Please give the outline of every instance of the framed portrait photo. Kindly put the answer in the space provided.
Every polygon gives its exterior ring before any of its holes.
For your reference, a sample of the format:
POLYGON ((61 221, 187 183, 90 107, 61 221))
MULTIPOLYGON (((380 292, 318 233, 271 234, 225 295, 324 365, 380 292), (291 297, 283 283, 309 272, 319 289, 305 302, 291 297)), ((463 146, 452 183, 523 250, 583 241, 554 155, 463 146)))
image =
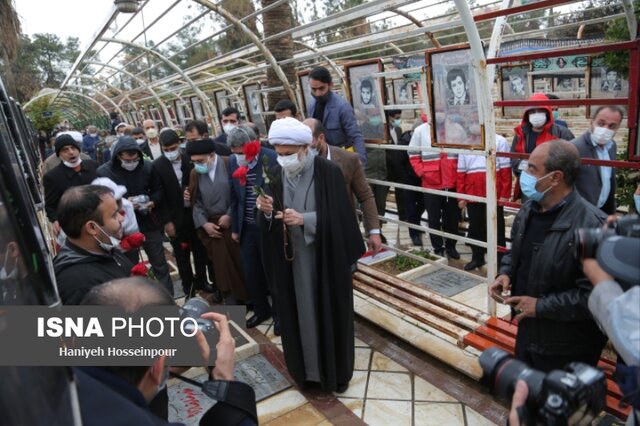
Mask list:
MULTIPOLYGON (((616 98, 627 98, 629 95, 629 81, 621 75, 618 71, 607 66, 602 56, 592 58, 590 70, 590 98, 601 98, 605 99, 616 98)), ((591 111, 595 111, 598 107, 597 105, 587 107, 587 118, 591 117, 591 111)), ((627 115, 626 107, 622 106, 625 111, 625 118, 627 115)))
POLYGON ((197 120, 203 120, 204 116, 203 107, 199 97, 193 95, 190 99, 192 111, 193 111, 193 118, 197 120))
MULTIPOLYGON (((499 70, 501 96, 502 100, 527 100, 531 94, 529 80, 530 64, 517 64, 519 65, 502 66, 499 70)), ((503 116, 511 118, 518 118, 522 116, 522 108, 518 107, 502 107, 503 116)))
POLYGON ((472 70, 472 59, 471 52, 468 46, 453 46, 426 52, 427 76, 431 117, 432 146, 459 147, 474 149, 485 149, 480 127, 474 77, 472 70))
POLYGON ((253 84, 243 85, 242 88, 245 104, 245 111, 247 119, 255 124, 259 131, 261 136, 267 136, 267 130, 265 122, 262 115, 264 108, 263 99, 262 95, 259 91, 261 87, 260 83, 251 83, 253 84))
POLYGON ((381 59, 372 59, 348 63, 344 65, 347 85, 347 92, 349 100, 354 110, 357 122, 362 132, 365 142, 384 143, 389 139, 383 106, 385 102, 384 79, 373 77, 374 73, 383 72, 383 65, 381 59))
POLYGON ((222 121, 221 123, 222 115, 222 111, 230 105, 229 94, 226 89, 221 89, 213 92, 213 97, 220 127, 222 130, 222 121))
MULTIPOLYGON (((404 104, 411 104, 418 103, 416 99, 417 89, 418 82, 412 79, 397 79, 392 82, 393 103, 397 105, 404 104)), ((417 110, 402 110, 401 117, 404 120, 411 120, 417 117, 417 110)))
POLYGON ((312 98, 310 86, 309 82, 309 78, 310 70, 299 72, 297 74, 298 85, 301 107, 303 110, 303 115, 308 118, 309 116, 309 105, 312 98))

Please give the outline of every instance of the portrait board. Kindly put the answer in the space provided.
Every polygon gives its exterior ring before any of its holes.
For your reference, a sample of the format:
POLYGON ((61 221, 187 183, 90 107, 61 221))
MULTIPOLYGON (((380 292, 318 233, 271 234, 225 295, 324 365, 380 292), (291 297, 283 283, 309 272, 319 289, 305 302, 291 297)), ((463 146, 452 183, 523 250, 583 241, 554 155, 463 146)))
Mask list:
POLYGON ((220 127, 222 130, 222 124, 221 120, 222 116, 222 111, 227 108, 230 104, 229 99, 229 93, 224 89, 214 91, 213 96, 214 101, 220 127))
POLYGON ((298 85, 299 93, 303 115, 308 118, 309 116, 309 105, 312 99, 311 91, 309 82, 309 78, 310 70, 297 73, 298 85))
POLYGON ((372 59, 345 64, 345 73, 347 84, 347 92, 349 100, 354 110, 357 122, 362 132, 365 142, 375 142, 380 143, 388 140, 388 134, 387 127, 385 123, 385 115, 383 105, 385 104, 384 79, 372 77, 374 73, 383 72, 383 67, 381 59, 372 59))
MULTIPOLYGON (((499 72, 501 82, 500 87, 502 100, 527 100, 531 94, 528 75, 530 68, 530 64, 518 64, 520 65, 504 66, 500 67, 499 72)), ((522 107, 505 107, 503 110, 503 116, 511 118, 518 118, 522 116, 522 107)))
POLYGON ((579 74, 567 74, 555 75, 553 78, 553 93, 561 99, 577 99, 586 97, 585 78, 584 72, 579 74))
POLYGON ((194 96, 190 98, 193 115, 194 119, 199 120, 203 120, 204 118, 204 114, 202 104, 199 97, 195 96, 194 96))
MULTIPOLYGON (((618 71, 607 66, 602 56, 592 58, 591 64, 590 81, 590 97, 607 99, 614 98, 627 98, 629 95, 629 81, 621 75, 618 71)), ((595 105, 589 107, 587 113, 590 118, 591 111, 595 111, 599 106, 595 105)), ((622 106, 625 111, 626 118, 626 107, 622 106)))
POLYGON ((262 95, 259 91, 261 86, 259 82, 242 86, 245 104, 245 110, 247 119, 256 125, 261 135, 266 137, 267 133, 266 125, 262 113, 264 111, 264 107, 262 95))
MULTIPOLYGON (((418 89, 417 91, 418 81, 404 78, 393 80, 393 103, 398 105, 407 104, 414 104, 419 103, 417 97, 418 89)), ((402 110, 401 118, 404 120, 411 120, 416 118, 418 110, 402 110)))
POLYGON ((484 149, 479 119, 474 77, 471 64, 472 60, 470 48, 458 46, 428 51, 426 53, 427 73, 432 129, 432 146, 462 147, 473 149, 484 149))

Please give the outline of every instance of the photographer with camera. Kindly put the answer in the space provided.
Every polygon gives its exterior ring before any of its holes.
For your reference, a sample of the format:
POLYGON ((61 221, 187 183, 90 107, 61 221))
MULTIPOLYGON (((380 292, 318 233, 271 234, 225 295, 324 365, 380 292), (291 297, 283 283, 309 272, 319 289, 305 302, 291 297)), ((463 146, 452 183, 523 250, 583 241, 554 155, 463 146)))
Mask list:
MULTIPOLYGON (((79 390, 80 409, 84 425, 107 425, 124 424, 147 425, 180 425, 176 423, 170 423, 154 414, 167 409, 166 384, 170 371, 165 355, 155 359, 151 366, 85 367, 74 368, 79 390)), ((222 314, 212 312, 202 313, 204 309, 197 304, 198 298, 191 298, 184 307, 183 315, 192 317, 197 313, 199 327, 206 323, 213 323, 220 334, 216 347, 216 366, 211 370, 209 380, 203 384, 202 391, 217 401, 199 420, 199 425, 257 425, 255 394, 252 388, 245 383, 233 381, 235 362, 235 344, 226 317, 222 314)), ((111 281, 93 288, 82 301, 82 305, 118 306, 129 312, 135 312, 146 306, 175 305, 172 297, 159 286, 144 278, 134 277, 111 281)), ((209 359, 210 348, 202 331, 198 331, 195 337, 204 361, 209 359)), ((172 372, 185 370, 178 367, 171 367, 172 372)))
POLYGON ((580 262, 575 255, 575 229, 601 226, 606 218, 602 212, 582 198, 573 187, 580 168, 580 160, 577 148, 566 141, 556 140, 539 145, 531 154, 520 179, 520 185, 523 192, 529 199, 520 210, 512 226, 512 249, 503 257, 499 271, 499 275, 489 289, 491 296, 511 306, 518 325, 515 353, 516 358, 537 369, 547 372, 561 368, 573 361, 578 361, 595 366, 606 341, 587 309, 587 300, 592 287, 582 273, 580 262))

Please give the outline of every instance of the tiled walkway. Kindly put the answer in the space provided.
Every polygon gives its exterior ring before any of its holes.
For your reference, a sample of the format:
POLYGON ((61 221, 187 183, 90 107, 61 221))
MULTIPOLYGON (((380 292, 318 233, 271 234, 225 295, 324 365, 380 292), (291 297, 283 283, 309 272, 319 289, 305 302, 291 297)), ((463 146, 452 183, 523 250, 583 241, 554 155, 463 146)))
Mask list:
MULTIPOLYGON (((393 360, 360 339, 355 338, 355 371, 349 387, 343 394, 323 395, 319 392, 310 394, 306 391, 298 391, 295 387, 267 399, 257 404, 261 424, 280 425, 355 424, 344 416, 331 417, 331 410, 335 415, 336 405, 342 405, 367 424, 372 425, 398 426, 425 425, 491 425, 495 424, 462 402, 393 360), (323 406, 329 408, 326 412, 323 406)), ((257 328, 278 350, 282 350, 280 338, 272 334, 272 324, 265 323, 257 328)), ((268 344, 265 338, 260 345, 264 348, 268 344)))

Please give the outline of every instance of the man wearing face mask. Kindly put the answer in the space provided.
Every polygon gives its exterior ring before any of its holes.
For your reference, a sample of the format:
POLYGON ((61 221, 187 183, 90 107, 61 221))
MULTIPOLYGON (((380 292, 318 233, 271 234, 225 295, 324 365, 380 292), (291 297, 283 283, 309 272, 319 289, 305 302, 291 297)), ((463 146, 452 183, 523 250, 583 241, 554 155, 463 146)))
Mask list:
POLYGON ((227 143, 234 154, 229 158, 229 171, 231 186, 232 239, 240 245, 241 254, 247 292, 254 308, 254 315, 247 320, 247 328, 253 328, 273 316, 275 321, 274 332, 278 336, 280 332, 280 325, 274 308, 269 304, 268 295, 270 288, 265 271, 270 265, 263 265, 261 245, 261 234, 256 221, 256 194, 254 190, 254 186, 265 187, 263 168, 265 164, 270 168, 276 165, 276 155, 274 151, 261 148, 259 140, 251 128, 245 125, 241 125, 229 132, 227 136, 227 143), (255 154, 255 158, 247 158, 245 151, 251 155, 255 154))
POLYGON ((317 382, 325 392, 345 392, 352 377, 354 366, 354 325, 352 267, 364 251, 364 244, 346 192, 343 174, 336 164, 310 152, 308 147, 313 139, 311 128, 292 118, 283 118, 272 123, 269 132, 269 142, 275 146, 279 164, 270 170, 272 179, 267 186, 267 194, 259 196, 256 202, 259 223, 263 233, 265 263, 273 266, 278 314, 280 318, 284 355, 288 369, 298 386, 305 387, 307 382, 317 382))
MULTIPOLYGON (((220 120, 222 127, 223 132, 214 139, 213 140, 214 142, 226 145, 226 139, 228 132, 229 132, 240 124, 240 112, 234 107, 228 107, 223 109, 220 115, 220 120)), ((199 136, 204 137, 202 134, 199 136)), ((186 137, 189 139, 189 136, 186 137)))
POLYGON ((59 293, 63 304, 77 305, 90 289, 104 282, 129 276, 133 265, 122 253, 115 249, 119 244, 119 240, 122 236, 122 225, 123 217, 111 190, 107 187, 96 185, 84 185, 71 188, 63 195, 58 208, 59 224, 68 237, 54 260, 54 269, 59 293))
POLYGON ((163 209, 163 215, 164 231, 171 241, 183 289, 187 298, 195 296, 197 290, 211 290, 208 286, 206 266, 208 262, 206 251, 197 237, 193 222, 191 204, 183 200, 183 191, 188 187, 190 174, 192 167, 187 157, 183 155, 179 147, 180 140, 175 130, 166 128, 160 133, 160 141, 163 151, 163 156, 153 162, 153 171, 159 177, 167 208, 163 209), (193 253, 195 273, 192 268, 191 259, 193 253))
POLYGON ((55 147, 56 156, 61 160, 60 164, 48 172, 43 177, 43 183, 45 194, 45 209, 48 219, 53 225, 54 232, 57 237, 60 231, 57 211, 60 200, 65 191, 69 188, 76 186, 85 185, 91 183, 97 176, 96 171, 99 165, 94 161, 89 159, 83 161, 80 155, 80 145, 70 134, 62 134, 56 138, 55 147))
POLYGON ((83 138, 82 151, 91 157, 91 159, 96 160, 96 146, 100 140, 97 128, 92 125, 87 127, 87 134, 83 138))
MULTIPOLYGON (((552 108, 547 105, 526 107, 521 124, 514 128, 515 135, 511 147, 511 152, 524 153, 530 153, 539 145, 545 142, 556 139, 570 140, 574 139, 574 135, 565 127, 557 125, 554 118, 552 108)), ((526 170, 527 165, 526 160, 513 159, 511 163, 514 174, 519 177, 522 170, 526 170)), ((549 99, 547 96, 541 93, 535 93, 528 100, 543 102, 549 99)), ((520 198, 521 194, 517 179, 514 191, 514 200, 520 198)))
POLYGON ((325 67, 316 67, 309 73, 309 82, 311 93, 314 98, 309 105, 309 116, 321 121, 326 130, 326 138, 328 143, 359 154, 362 165, 366 165, 367 159, 363 136, 359 127, 352 107, 341 97, 331 91, 333 85, 331 75, 325 67))
MULTIPOLYGON (((43 174, 47 173, 59 165, 63 161, 56 155, 51 155, 43 162, 43 174)), ((76 131, 66 131, 57 133, 55 137, 59 137, 63 135, 67 135, 71 136, 76 143, 78 147, 81 147, 83 141, 82 134, 76 131)), ((86 154, 80 151, 80 158, 84 161, 92 159, 86 154)), ((55 141, 54 143, 54 152, 55 150, 55 141)))
POLYGON ((134 206, 136 217, 140 230, 145 236, 143 247, 148 257, 154 273, 158 280, 170 294, 174 294, 173 285, 169 273, 169 269, 165 256, 163 244, 163 224, 162 219, 164 215, 163 193, 159 177, 153 172, 151 162, 143 158, 141 147, 129 135, 120 138, 114 146, 111 160, 98 168, 97 174, 102 177, 108 177, 117 184, 127 188, 127 195, 134 206), (147 198, 144 202, 141 198, 147 198))
POLYGON ((214 266, 215 281, 224 298, 225 304, 241 304, 247 302, 247 295, 244 282, 243 270, 239 248, 236 242, 232 240, 231 191, 231 186, 228 169, 228 157, 223 157, 215 154, 213 141, 209 138, 187 142, 186 154, 194 164, 194 169, 190 173, 189 190, 192 207, 193 220, 199 239, 205 247, 208 255, 214 266))
POLYGON ((588 300, 592 287, 582 271, 580 260, 575 254, 575 230, 582 228, 598 228, 606 221, 606 215, 582 198, 574 186, 580 169, 580 158, 577 148, 568 141, 554 140, 536 147, 529 158, 526 171, 522 172, 520 184, 523 193, 528 199, 518 213, 512 227, 512 247, 502 258, 498 276, 489 289, 490 295, 510 293, 503 301, 512 307, 512 315, 518 323, 515 356, 533 368, 546 372, 562 368, 570 362, 577 361, 596 366, 606 340, 588 311, 588 300))
POLYGON ((141 146, 142 151, 148 153, 149 160, 154 160, 159 158, 162 156, 162 152, 159 140, 159 134, 157 126, 154 120, 148 119, 143 122, 143 129, 145 133, 146 139, 146 143, 141 146))
MULTIPOLYGON (((621 123, 623 116, 623 110, 618 106, 601 106, 595 112, 590 122, 590 128, 586 133, 570 142, 578 148, 581 158, 586 158, 604 160, 616 160, 616 152, 617 146, 613 138, 621 123)), ((576 183, 577 191, 588 201, 609 215, 615 214, 616 209, 615 200, 616 172, 614 167, 588 165, 582 164, 576 183)))

